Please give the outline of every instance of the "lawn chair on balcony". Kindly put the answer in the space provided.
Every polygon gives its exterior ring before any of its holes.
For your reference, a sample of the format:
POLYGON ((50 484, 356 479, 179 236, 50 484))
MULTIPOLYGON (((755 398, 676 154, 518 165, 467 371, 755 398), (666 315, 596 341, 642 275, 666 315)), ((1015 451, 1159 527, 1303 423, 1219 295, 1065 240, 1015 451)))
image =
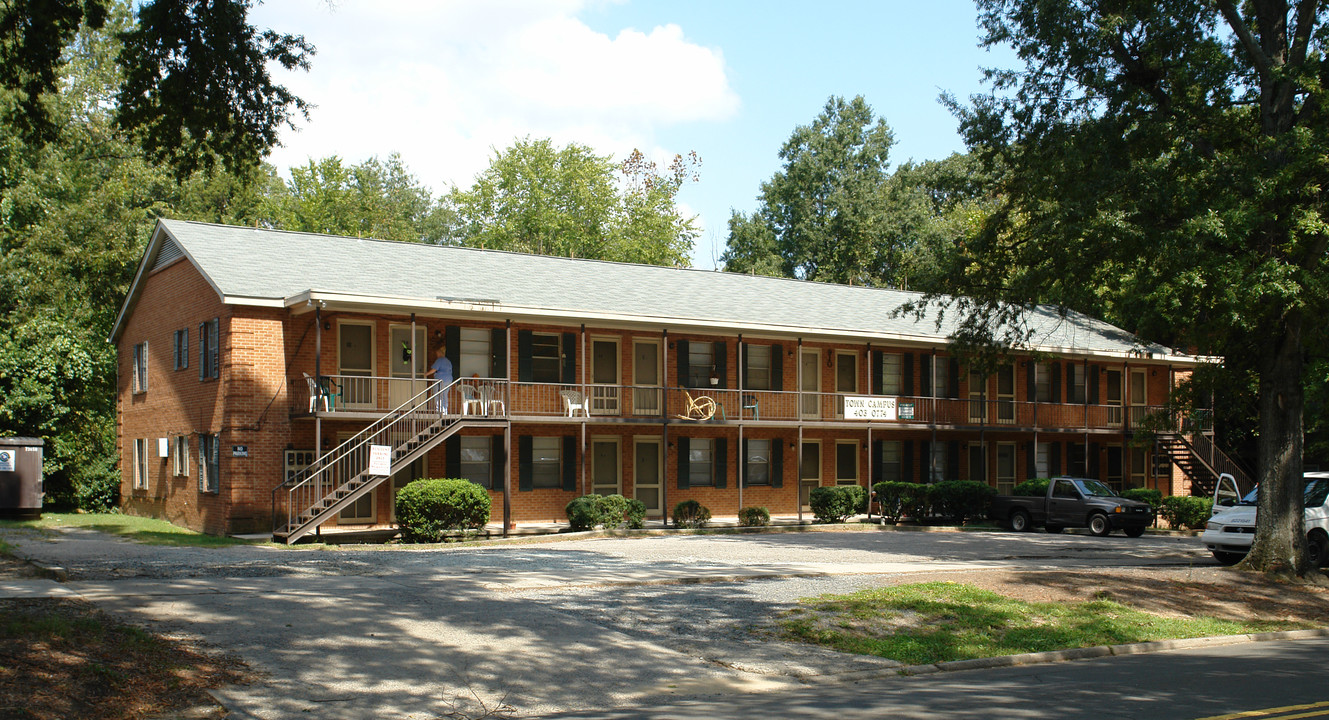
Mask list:
POLYGON ((742 397, 741 407, 741 411, 746 410, 751 410, 753 413, 753 420, 759 420, 759 401, 755 395, 748 394, 742 397))
POLYGON ((461 383, 457 386, 462 399, 462 415, 472 414, 469 409, 474 408, 474 414, 479 415, 484 414, 484 405, 479 394, 478 390, 475 386, 465 383, 461 383))
POLYGON ((491 383, 483 383, 480 388, 480 393, 481 405, 486 415, 497 415, 501 416, 506 414, 505 405, 498 388, 491 383))
POLYGON ((309 390, 309 408, 308 412, 313 413, 320 402, 324 411, 330 411, 329 397, 324 391, 320 384, 311 376, 307 373, 302 373, 305 379, 309 390))
POLYGON ((568 417, 574 417, 576 412, 580 411, 587 417, 589 417, 589 402, 586 396, 579 391, 569 390, 564 390, 559 392, 560 397, 561 397, 568 417))
POLYGON ((674 416, 678 419, 702 422, 712 419, 718 406, 713 398, 706 396, 701 396, 695 399, 686 390, 684 394, 687 399, 687 405, 683 414, 674 416))

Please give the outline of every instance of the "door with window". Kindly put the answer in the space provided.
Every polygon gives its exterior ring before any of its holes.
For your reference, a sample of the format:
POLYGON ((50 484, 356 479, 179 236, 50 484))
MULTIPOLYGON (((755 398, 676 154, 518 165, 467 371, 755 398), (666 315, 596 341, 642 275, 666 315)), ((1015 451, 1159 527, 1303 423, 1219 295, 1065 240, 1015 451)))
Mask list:
POLYGON ((999 367, 996 374, 996 387, 997 395, 996 400, 997 422, 1004 424, 1015 424, 1015 375, 1014 366, 1007 364, 999 367))
POLYGON ((343 376, 341 383, 342 402, 349 409, 375 409, 375 390, 373 381, 375 348, 374 343, 374 324, 343 321, 338 323, 338 373, 343 376))
POLYGON ((1107 369, 1105 373, 1106 383, 1105 405, 1107 405, 1108 421, 1109 426, 1120 427, 1123 421, 1123 371, 1114 369, 1107 369))
POLYGON ((858 393, 858 356, 852 353, 836 352, 835 387, 837 393, 836 404, 837 416, 843 417, 844 411, 844 395, 858 393))
POLYGON ((428 357, 425 328, 417 326, 413 345, 410 325, 390 326, 389 333, 389 360, 391 380, 389 382, 389 403, 391 408, 398 408, 425 390, 426 384, 423 374, 427 367, 426 361, 428 357))
POLYGON ((980 372, 972 370, 969 373, 968 391, 969 403, 969 421, 977 423, 985 422, 987 418, 986 388, 987 384, 987 377, 980 372))
POLYGON ((800 359, 800 389, 803 393, 801 404, 801 414, 804 419, 815 419, 820 417, 821 398, 820 394, 821 382, 820 350, 803 350, 800 359))
POLYGON ((800 463, 800 481, 799 485, 800 503, 804 510, 810 510, 809 498, 811 490, 821 485, 821 445, 819 441, 803 441, 802 446, 802 453, 800 463))
POLYGON ((602 415, 618 415, 620 411, 620 401, 619 340, 611 338, 592 338, 591 343, 591 385, 589 389, 591 397, 591 414, 602 415))
POLYGON ((662 384, 659 344, 657 341, 635 340, 633 354, 633 415, 656 416, 661 415, 661 398, 662 392, 659 388, 662 384))
POLYGON ((592 483, 591 492, 602 496, 622 494, 620 451, 620 440, 616 438, 598 438, 591 441, 591 469, 592 483))
MULTIPOLYGON (((338 524, 362 524, 376 522, 376 503, 377 487, 358 498, 339 513, 338 518, 338 524)), ((335 442, 339 445, 353 437, 352 433, 337 433, 335 442)), ((335 486, 339 487, 350 480, 351 478, 343 476, 334 477, 335 486)))
POLYGON ((996 464, 997 487, 999 494, 1011 494, 1015 485, 1016 473, 1016 443, 997 443, 996 450, 997 455, 996 464))
POLYGON ((1128 376, 1129 384, 1128 397, 1131 427, 1138 427, 1147 413, 1147 372, 1142 369, 1132 369, 1128 376))
POLYGON ((662 517, 662 502, 663 455, 660 440, 655 438, 635 438, 634 443, 633 470, 633 496, 645 505, 647 517, 662 517))

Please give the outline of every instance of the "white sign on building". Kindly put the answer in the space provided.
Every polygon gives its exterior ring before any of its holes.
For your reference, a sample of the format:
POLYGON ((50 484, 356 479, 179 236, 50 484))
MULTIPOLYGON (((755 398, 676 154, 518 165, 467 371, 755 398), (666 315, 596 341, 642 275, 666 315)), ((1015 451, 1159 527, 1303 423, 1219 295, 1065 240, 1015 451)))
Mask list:
POLYGON ((892 397, 868 396, 845 396, 844 401, 844 419, 887 420, 897 420, 897 399, 892 397))
POLYGON ((370 445, 370 451, 369 466, 367 472, 372 475, 381 475, 386 476, 391 474, 391 446, 381 445, 370 445))

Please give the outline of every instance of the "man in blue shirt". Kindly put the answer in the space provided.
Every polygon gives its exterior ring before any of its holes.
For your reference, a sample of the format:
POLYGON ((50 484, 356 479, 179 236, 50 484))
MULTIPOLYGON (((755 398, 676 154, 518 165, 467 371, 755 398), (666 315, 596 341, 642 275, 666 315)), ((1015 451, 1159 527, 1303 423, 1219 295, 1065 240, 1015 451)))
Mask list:
POLYGON ((436 351, 436 358, 430 368, 424 373, 428 377, 432 377, 438 384, 435 390, 435 402, 437 410, 440 414, 446 414, 448 405, 446 388, 454 381, 452 362, 446 356, 446 346, 441 344, 436 351))

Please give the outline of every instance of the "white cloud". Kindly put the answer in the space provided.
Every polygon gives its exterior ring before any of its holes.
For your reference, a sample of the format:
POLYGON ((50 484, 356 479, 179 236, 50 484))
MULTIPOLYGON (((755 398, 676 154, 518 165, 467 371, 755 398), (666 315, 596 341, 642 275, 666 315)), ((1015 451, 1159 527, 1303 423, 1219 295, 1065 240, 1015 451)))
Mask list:
POLYGON ((739 100, 729 85, 721 52, 689 42, 680 26, 670 24, 643 31, 625 27, 612 36, 593 30, 577 17, 588 7, 585 1, 508 0, 501 2, 390 2, 346 1, 330 10, 323 0, 285 1, 257 6, 253 22, 283 32, 303 33, 319 50, 310 73, 281 74, 279 80, 316 107, 298 132, 286 132, 271 161, 281 169, 333 154, 352 162, 397 151, 421 180, 441 192, 451 183, 468 186, 474 174, 488 166, 491 150, 508 147, 516 137, 551 137, 559 144, 576 141, 621 158, 637 146, 653 157, 664 154, 653 139, 658 129, 679 124, 725 120, 737 112, 739 100))

